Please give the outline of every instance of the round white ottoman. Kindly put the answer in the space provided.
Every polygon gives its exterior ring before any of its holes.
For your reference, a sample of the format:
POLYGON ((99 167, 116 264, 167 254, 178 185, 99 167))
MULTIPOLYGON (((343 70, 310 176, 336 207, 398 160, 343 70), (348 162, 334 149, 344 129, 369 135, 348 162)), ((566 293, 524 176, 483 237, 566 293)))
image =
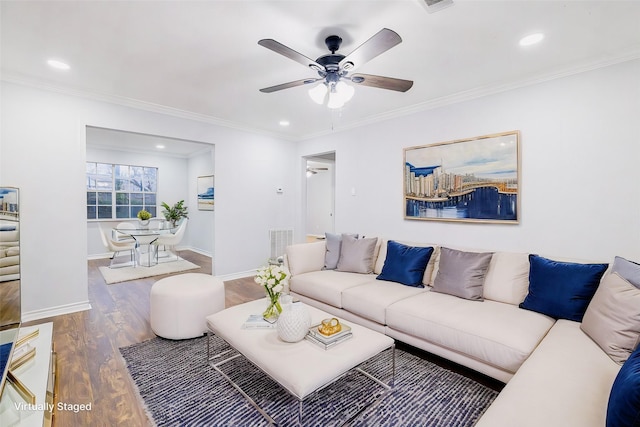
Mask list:
POLYGON ((161 279, 154 283, 150 292, 150 325, 156 335, 170 339, 186 339, 200 336, 207 331, 206 316, 213 314, 225 308, 225 294, 223 281, 211 275, 199 273, 186 273, 161 279))

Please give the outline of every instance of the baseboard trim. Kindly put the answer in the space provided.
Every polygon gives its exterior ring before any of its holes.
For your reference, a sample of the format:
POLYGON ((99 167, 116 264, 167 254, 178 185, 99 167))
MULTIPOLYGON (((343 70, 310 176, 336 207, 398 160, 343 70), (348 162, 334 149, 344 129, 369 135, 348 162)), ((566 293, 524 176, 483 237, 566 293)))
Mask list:
POLYGON ((184 250, 188 250, 199 254, 205 256, 213 258, 213 254, 210 252, 200 249, 192 247, 182 247, 179 246, 175 249, 178 251, 184 250))
POLYGON ((78 312, 92 309, 92 308, 88 300, 72 304, 63 305, 55 307, 51 307, 44 309, 31 311, 22 313, 21 320, 23 323, 41 319, 78 312))
POLYGON ((248 277, 254 276, 256 274, 256 270, 250 270, 248 271, 240 272, 223 275, 215 276, 217 277, 224 281, 229 280, 233 280, 248 277))

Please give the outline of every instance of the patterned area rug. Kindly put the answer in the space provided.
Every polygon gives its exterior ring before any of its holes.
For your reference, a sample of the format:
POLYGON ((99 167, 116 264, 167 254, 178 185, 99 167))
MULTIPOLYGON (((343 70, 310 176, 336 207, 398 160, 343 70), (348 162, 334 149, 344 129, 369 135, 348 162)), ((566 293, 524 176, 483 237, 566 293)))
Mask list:
POLYGON ((100 266, 99 269, 106 283, 110 284, 122 282, 160 275, 191 270, 200 268, 199 266, 181 258, 176 261, 174 257, 174 260, 161 262, 156 265, 149 267, 140 266, 134 267, 130 267, 110 268, 106 266, 100 266))
MULTIPOLYGON (((407 352, 396 349, 396 365, 395 388, 376 402, 383 388, 355 370, 305 400, 302 425, 323 427, 347 424, 353 426, 388 426, 457 427, 472 426, 495 398, 497 392, 459 374, 447 370, 407 352)), ((150 415, 158 426, 267 426, 268 422, 223 377, 208 366, 206 337, 176 341, 159 338, 119 349, 150 415)), ((298 401, 291 397, 278 385, 241 356, 225 365, 224 372, 240 384, 244 390, 282 426, 297 425, 298 401)), ((388 354, 382 354, 362 367, 373 374, 382 375, 388 371, 388 354)), ((227 347, 225 343, 216 341, 217 350, 227 347)), ((286 369, 286 361, 282 360, 282 369, 286 369)))

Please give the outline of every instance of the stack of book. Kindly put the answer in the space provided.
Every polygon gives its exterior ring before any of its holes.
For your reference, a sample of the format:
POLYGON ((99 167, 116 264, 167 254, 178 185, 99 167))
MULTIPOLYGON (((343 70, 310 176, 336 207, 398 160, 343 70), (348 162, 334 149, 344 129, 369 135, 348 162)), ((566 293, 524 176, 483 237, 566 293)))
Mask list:
POLYGON ((267 320, 261 315, 250 315, 247 319, 242 325, 242 329, 272 329, 276 328, 277 324, 275 322, 271 322, 267 320))
POLYGON ((341 331, 331 335, 325 335, 319 332, 318 327, 321 326, 320 324, 312 326, 304 338, 323 348, 326 350, 344 341, 349 339, 353 336, 352 332, 351 327, 343 323, 341 323, 342 328, 341 331))

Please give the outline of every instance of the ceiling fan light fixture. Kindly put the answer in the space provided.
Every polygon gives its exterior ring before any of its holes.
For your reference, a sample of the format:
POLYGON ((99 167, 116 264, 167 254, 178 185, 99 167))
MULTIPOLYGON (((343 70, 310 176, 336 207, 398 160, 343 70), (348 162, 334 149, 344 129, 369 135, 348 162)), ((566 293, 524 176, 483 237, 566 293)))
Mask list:
POLYGON ((311 88, 308 92, 311 99, 318 104, 322 105, 325 101, 327 95, 328 89, 326 83, 321 83, 311 88))
POLYGON ((344 99, 340 95, 339 93, 335 91, 331 91, 329 94, 329 101, 328 99, 327 107, 331 109, 335 109, 343 107, 345 103, 344 99))
POLYGON ((343 100, 344 103, 348 102, 353 96, 355 91, 353 87, 349 85, 342 81, 339 81, 336 85, 336 91, 343 100))

